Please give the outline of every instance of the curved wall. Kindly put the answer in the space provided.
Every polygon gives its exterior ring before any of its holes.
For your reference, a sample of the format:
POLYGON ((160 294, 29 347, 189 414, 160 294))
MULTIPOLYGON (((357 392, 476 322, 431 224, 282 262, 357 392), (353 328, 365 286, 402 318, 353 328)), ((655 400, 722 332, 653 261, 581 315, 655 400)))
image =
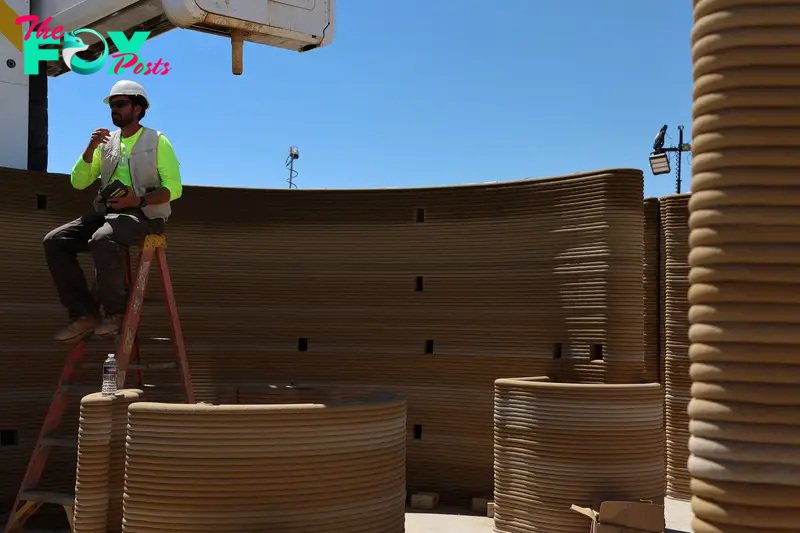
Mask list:
MULTIPOLYGON (((562 381, 619 383, 641 381, 644 372, 643 309, 643 180, 641 171, 622 169, 500 184, 414 189, 354 190, 266 190, 186 186, 167 228, 168 256, 198 399, 215 401, 232 389, 255 390, 266 382, 316 383, 398 391, 408 398, 408 490, 430 490, 457 498, 492 496, 492 404, 494 379, 511 375, 547 375, 562 381)), ((1 226, 10 228, 0 278, 0 365, 0 427, 20 442, 0 449, 0 500, 14 494, 67 352, 50 340, 53 332, 65 322, 42 255, 41 238, 51 229, 89 210, 93 192, 72 191, 68 176, 0 170, 1 226)), ((155 269, 142 318, 143 356, 149 363, 171 360, 171 346, 155 339, 171 336, 155 269)), ((147 391, 148 401, 181 400, 176 373, 151 371, 145 381, 174 387, 147 391)), ((83 372, 83 382, 99 390, 99 367, 110 346, 97 342, 91 348, 98 372, 83 372)), ((74 457, 55 455, 53 485, 74 469, 74 457)), ((77 430, 77 409, 64 419, 68 430, 77 430)))
POLYGON ((321 531, 336 533, 404 532, 406 492, 405 488, 406 400, 394 394, 373 394, 343 401, 276 405, 181 405, 147 402, 132 404, 129 411, 122 532, 129 533, 159 531, 272 531, 276 532, 321 531))
POLYGON ((664 479, 663 387, 657 383, 624 384, 619 385, 555 383, 545 377, 500 379, 495 382, 494 428, 495 438, 495 533, 573 533, 588 530, 589 520, 570 509, 571 504, 592 508, 598 495, 608 499, 651 501, 663 505, 664 479))

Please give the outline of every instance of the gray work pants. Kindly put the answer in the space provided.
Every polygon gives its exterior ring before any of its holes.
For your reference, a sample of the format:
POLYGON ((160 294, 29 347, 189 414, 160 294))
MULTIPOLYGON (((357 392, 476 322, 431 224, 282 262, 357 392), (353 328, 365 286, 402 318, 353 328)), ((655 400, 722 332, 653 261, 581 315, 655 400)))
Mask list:
POLYGON ((66 308, 71 319, 82 316, 99 314, 98 303, 102 305, 106 315, 125 313, 130 288, 126 281, 126 264, 125 257, 130 246, 137 244, 149 233, 162 233, 164 229, 164 219, 148 219, 140 209, 127 209, 120 212, 90 214, 74 220, 48 233, 42 241, 47 262, 61 302, 66 308), (83 252, 91 252, 95 265, 99 298, 99 302, 94 301, 76 255, 83 252))

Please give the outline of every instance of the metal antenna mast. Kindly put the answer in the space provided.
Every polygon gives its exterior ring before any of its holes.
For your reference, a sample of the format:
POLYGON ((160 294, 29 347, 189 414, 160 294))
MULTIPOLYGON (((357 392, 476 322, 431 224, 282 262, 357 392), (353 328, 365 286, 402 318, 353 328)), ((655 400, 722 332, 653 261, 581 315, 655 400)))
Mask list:
POLYGON ((286 160, 286 166, 289 172, 289 176, 287 180, 290 189, 298 187, 294 182, 294 178, 298 175, 298 172, 294 170, 293 165, 294 161, 299 158, 299 151, 298 147, 292 146, 289 149, 289 154, 286 160))

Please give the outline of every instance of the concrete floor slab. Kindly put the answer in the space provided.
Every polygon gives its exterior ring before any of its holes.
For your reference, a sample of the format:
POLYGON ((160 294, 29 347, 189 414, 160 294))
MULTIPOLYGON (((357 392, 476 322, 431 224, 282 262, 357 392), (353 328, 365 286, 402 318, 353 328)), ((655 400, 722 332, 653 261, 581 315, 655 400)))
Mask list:
POLYGON ((457 514, 441 514, 434 511, 429 512, 416 512, 406 513, 406 533, 493 533, 493 518, 477 516, 466 514, 461 515, 457 514))
POLYGON ((692 517, 691 502, 687 501, 675 500, 667 498, 665 502, 665 509, 667 533, 691 533, 691 523, 692 517))
MULTIPOLYGON (((478 516, 469 510, 445 507, 431 511, 410 511, 406 513, 406 533, 494 533, 493 519, 483 516, 478 516)), ((665 506, 666 522, 667 528, 665 533, 691 533, 691 506, 690 502, 667 499, 665 506)), ((26 533, 70 533, 64 530, 34 530, 26 533)))
MULTIPOLYGON (((493 533, 493 519, 476 515, 465 510, 444 508, 426 512, 415 511, 406 513, 406 533, 493 533)), ((690 502, 667 499, 665 505, 666 533, 691 533, 691 506, 690 502)))

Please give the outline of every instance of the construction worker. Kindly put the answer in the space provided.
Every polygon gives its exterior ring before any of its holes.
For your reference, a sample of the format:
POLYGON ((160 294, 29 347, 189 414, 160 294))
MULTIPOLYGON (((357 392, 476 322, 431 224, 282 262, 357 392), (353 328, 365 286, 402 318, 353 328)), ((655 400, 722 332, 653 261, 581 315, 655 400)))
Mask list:
POLYGON ((161 133, 140 124, 150 106, 146 91, 138 82, 122 80, 114 84, 104 102, 110 106, 112 122, 121 129, 112 132, 102 127, 93 132, 87 147, 72 169, 71 184, 75 189, 84 190, 99 178, 101 182, 94 202, 95 212, 76 219, 48 233, 43 242, 47 262, 61 302, 69 313, 70 323, 55 334, 55 340, 63 342, 75 342, 94 334, 102 337, 113 336, 119 332, 126 308, 130 288, 126 281, 126 255, 130 246, 139 243, 147 234, 162 233, 171 210, 170 204, 183 194, 178 160, 168 139, 161 133), (91 252, 95 265, 99 301, 95 303, 77 259, 77 253, 91 252), (114 198, 102 197, 101 192, 107 186, 115 186, 128 194, 114 198))

